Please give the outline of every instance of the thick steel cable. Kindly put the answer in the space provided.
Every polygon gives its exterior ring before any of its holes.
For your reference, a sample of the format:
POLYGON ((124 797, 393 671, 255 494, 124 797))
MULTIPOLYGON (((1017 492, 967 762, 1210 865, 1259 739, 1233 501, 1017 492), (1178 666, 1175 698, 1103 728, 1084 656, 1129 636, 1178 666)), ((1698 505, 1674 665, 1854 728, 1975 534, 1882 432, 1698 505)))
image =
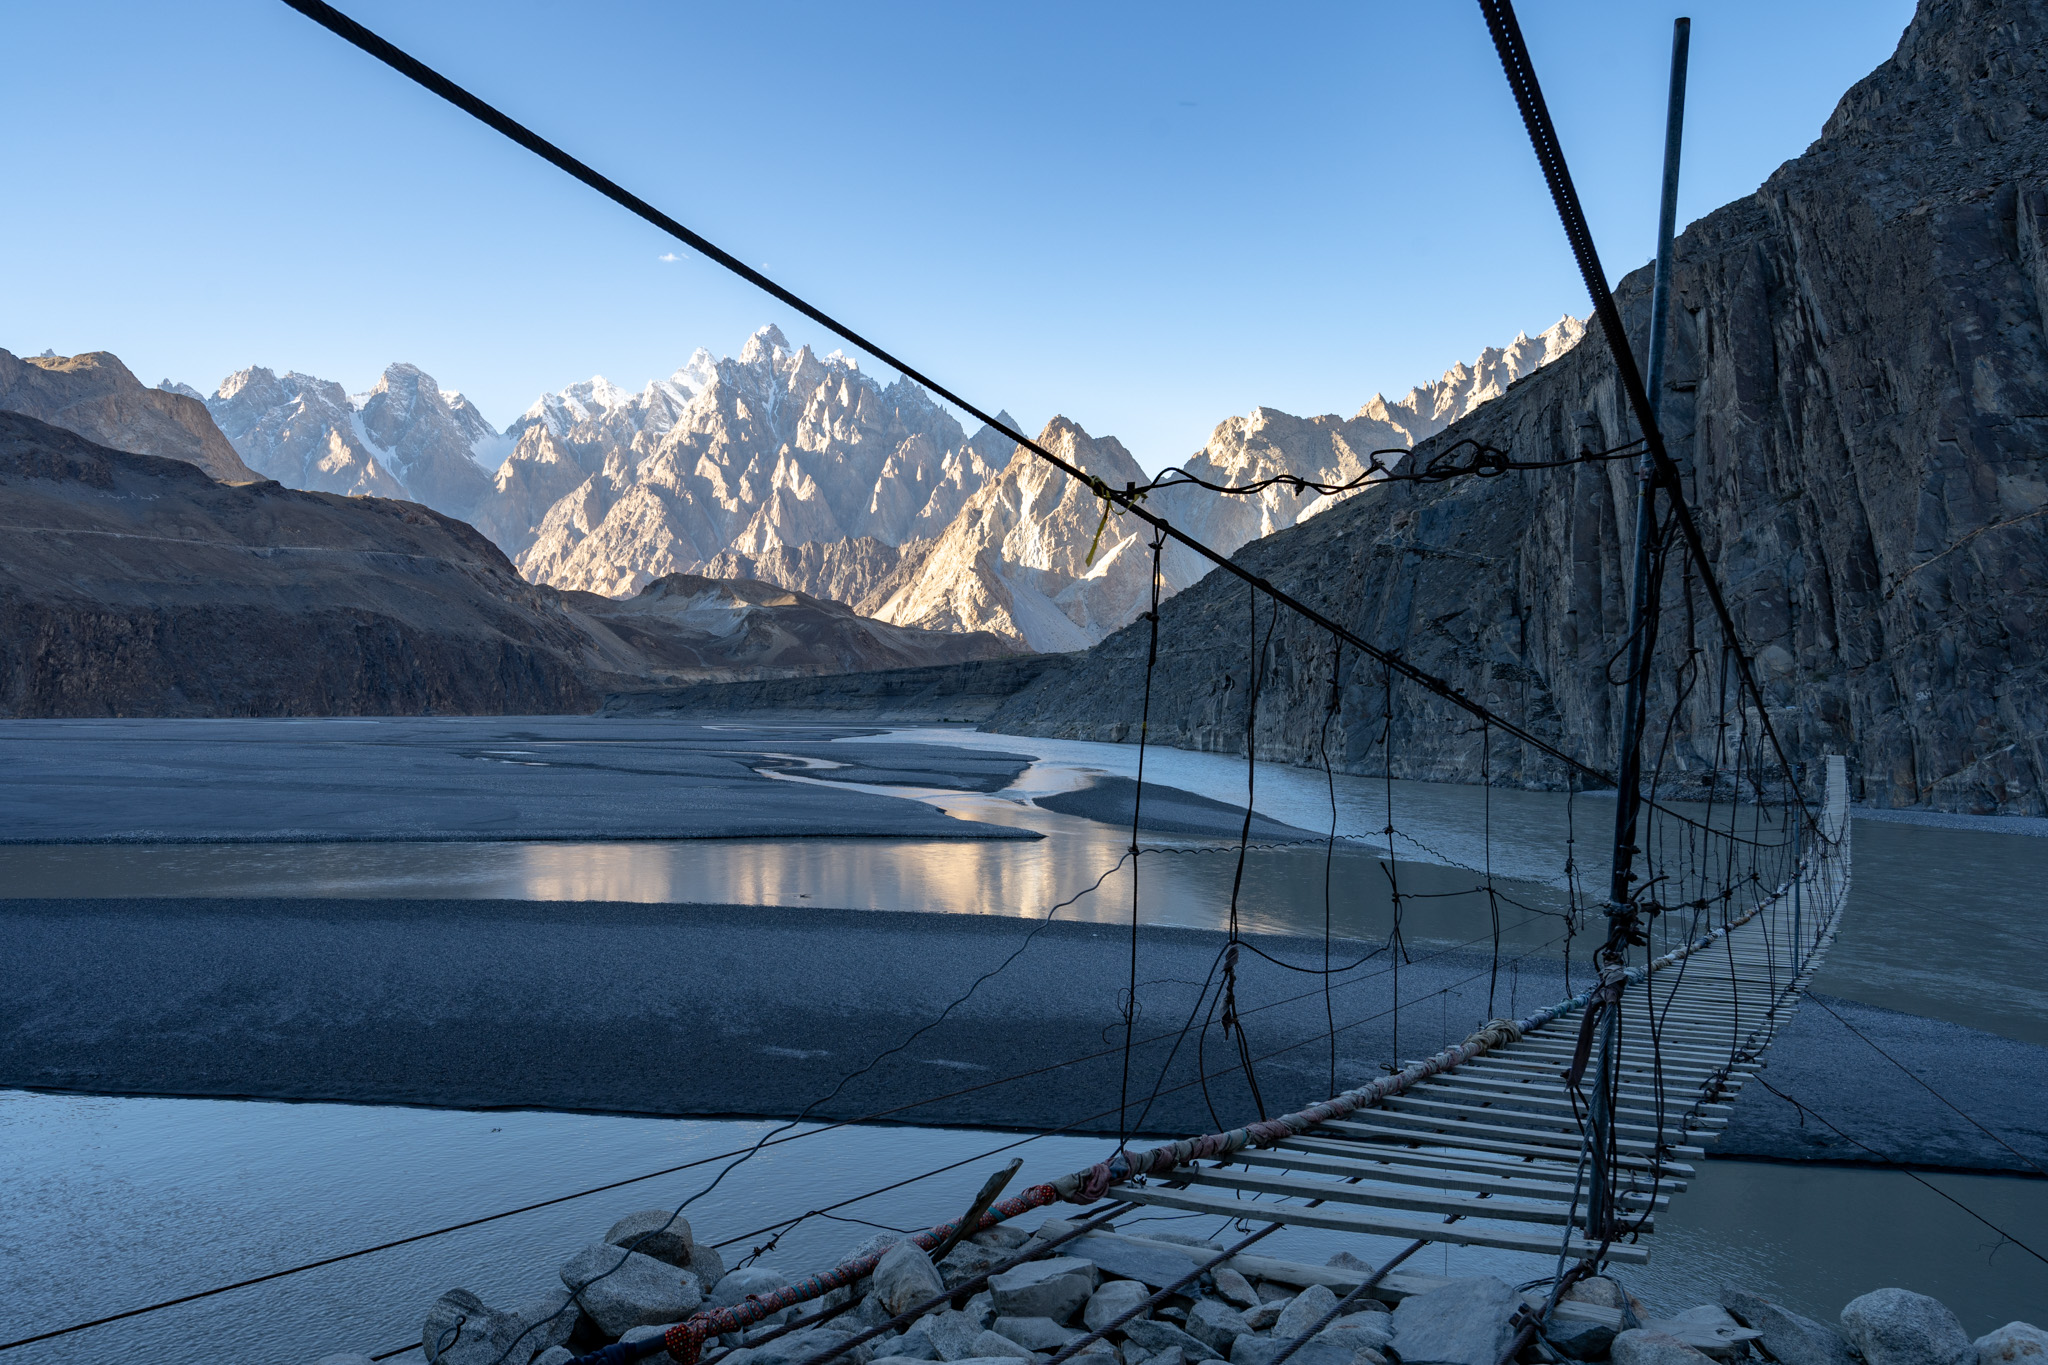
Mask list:
POLYGON ((1444 701, 1494 725, 1528 745, 1586 775, 1613 786, 1614 776, 1590 765, 1464 695, 1458 688, 1394 653, 1372 643, 1144 507, 1136 496, 1116 489, 1027 436, 621 186, 322 0, 281 0, 286 5, 698 252, 981 422, 1088 487, 1097 496, 1129 513, 1444 701))

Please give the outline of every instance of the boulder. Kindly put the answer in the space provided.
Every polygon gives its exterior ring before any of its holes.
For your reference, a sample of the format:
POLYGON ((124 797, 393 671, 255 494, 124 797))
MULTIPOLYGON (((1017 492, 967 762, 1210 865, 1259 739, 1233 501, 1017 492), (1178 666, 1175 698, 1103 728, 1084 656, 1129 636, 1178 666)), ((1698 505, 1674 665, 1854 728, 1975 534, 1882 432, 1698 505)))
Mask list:
POLYGON ((692 1314, 703 1300, 696 1279, 657 1259, 602 1242, 587 1245, 561 1268, 561 1279, 604 1336, 616 1339, 635 1326, 674 1323, 692 1314))
POLYGON ((1272 1327, 1286 1307, 1292 1300, 1292 1294, 1287 1297, 1263 1301, 1255 1307, 1244 1311, 1243 1315, 1249 1327, 1255 1331, 1264 1331, 1272 1327))
POLYGON ((1238 1337, 1251 1331, 1241 1314, 1235 1309, 1217 1300, 1205 1298, 1194 1303, 1188 1312, 1185 1324, 1187 1333, 1211 1347, 1218 1356, 1228 1358, 1233 1344, 1238 1337))
POLYGON ((1609 1350, 1611 1365, 1708 1365, 1709 1358, 1668 1333, 1638 1328, 1620 1332, 1614 1338, 1609 1350))
POLYGON ((627 1247, 633 1251, 681 1268, 688 1268, 693 1240, 691 1225, 675 1211, 664 1209, 650 1209, 630 1214, 616 1222, 606 1233, 603 1240, 608 1244, 627 1247))
POLYGON ((974 1344, 987 1325, 988 1321, 968 1312, 943 1311, 921 1319, 915 1327, 924 1331, 936 1352, 936 1358, 947 1361, 963 1360, 974 1355, 974 1344))
POLYGON ((1606 1356, 1616 1334, 1623 1329, 1619 1313, 1595 1305, 1561 1300, 1543 1328, 1544 1337, 1555 1350, 1574 1360, 1595 1360, 1606 1356))
POLYGON ((1645 1320, 1640 1324, 1644 1329, 1661 1332, 1672 1336, 1713 1359, 1725 1362, 1748 1356, 1748 1342, 1759 1339, 1763 1333, 1744 1325, 1718 1304, 1698 1306, 1667 1318, 1645 1320))
POLYGON ((1178 1349, 1187 1362, 1195 1362, 1219 1358, 1212 1348, 1171 1324, 1154 1319, 1138 1319, 1127 1324, 1123 1329, 1128 1343, 1134 1344, 1139 1351, 1154 1354, 1170 1349, 1178 1349))
POLYGON ((1627 1327, 1640 1326, 1641 1320, 1650 1316, 1647 1307, 1626 1292, 1617 1280, 1607 1275, 1599 1275, 1577 1281, 1561 1295, 1561 1301, 1584 1303, 1624 1313, 1633 1314, 1636 1320, 1624 1322, 1627 1327))
POLYGON ((1030 1360, 1034 1357, 1031 1350, 992 1330, 984 1329, 976 1338, 974 1355, 968 1359, 1000 1359, 1005 1358, 1030 1360))
POLYGON ((1089 1298, 1083 1313, 1082 1323, 1090 1330, 1101 1330, 1149 1298, 1148 1288, 1138 1281, 1126 1279, 1105 1280, 1089 1298))
POLYGON ((1143 1240, 1106 1233, 1090 1233, 1062 1246, 1062 1252, 1092 1261, 1104 1273, 1122 1278, 1137 1280, 1157 1290, 1176 1283, 1194 1273, 1199 1262, 1184 1252, 1173 1248, 1149 1244, 1143 1240))
POLYGON ((574 1352, 565 1346, 554 1346, 533 1359, 532 1365, 568 1365, 576 1358, 574 1352))
POLYGON ((1127 1353, 1128 1365, 1188 1365, 1186 1358, 1178 1348, 1170 1347, 1146 1356, 1141 1353, 1127 1353))
POLYGON ((1220 1266, 1213 1271, 1216 1292, 1230 1305, 1240 1310, 1257 1308, 1261 1302, 1257 1293, 1243 1275, 1228 1266, 1220 1266))
POLYGON ((1980 1338, 1974 1343, 1978 1365, 2048 1365, 2048 1332, 2025 1322, 2014 1321, 1980 1338))
POLYGON ((1440 1288, 1405 1298, 1391 1315, 1392 1345, 1404 1365, 1498 1365, 1515 1336, 1511 1320, 1522 1304, 1519 1294, 1494 1277, 1455 1279, 1440 1288))
POLYGON ((1070 1319, 1085 1303, 1096 1287, 1097 1273, 1094 1263, 1074 1257, 1055 1257, 1022 1265, 991 1278, 988 1283, 996 1315, 1019 1317, 1046 1317, 1062 1323, 1070 1319))
MULTIPOLYGON (((735 1351, 721 1360, 732 1365, 795 1365, 843 1342, 855 1333, 835 1330, 828 1325, 787 1334, 761 1345, 735 1351)), ((837 1359, 845 1365, 867 1365, 874 1352, 875 1343, 871 1342, 848 1350, 837 1359)))
POLYGON ((1284 1306, 1274 1322, 1272 1330, 1274 1335, 1285 1340, 1292 1340, 1305 1334, 1337 1306, 1338 1298, 1329 1287, 1321 1285, 1312 1285, 1298 1294, 1284 1306))
POLYGON ((945 1286, 925 1251, 910 1241, 899 1241, 884 1252, 871 1277, 873 1295, 892 1316, 908 1312, 945 1292, 945 1286))
POLYGON ((422 1347, 427 1356, 445 1365, 493 1365, 497 1362, 525 1361, 550 1347, 565 1343, 575 1328, 579 1314, 569 1306, 569 1294, 560 1290, 509 1310, 493 1310, 469 1291, 458 1289, 445 1294, 431 1307, 422 1328, 422 1347))
POLYGON ((1360 1314, 1339 1318, 1314 1339, 1324 1341, 1358 1350, 1370 1350, 1376 1354, 1383 1354, 1391 1347, 1391 1315, 1370 1315, 1360 1314))
POLYGON ((1855 1356, 1836 1328, 1792 1312, 1758 1295, 1725 1287, 1719 1298, 1720 1305, 1738 1321, 1759 1332, 1758 1343, 1780 1365, 1854 1365, 1855 1356))
MULTIPOLYGON (((1304 1343, 1287 1361, 1285 1365, 1386 1365, 1384 1357, 1357 1341, 1342 1339, 1340 1335, 1326 1332, 1304 1343)), ((1294 1338, 1290 1337, 1245 1335, 1236 1339, 1230 1359, 1232 1365, 1269 1365, 1294 1338)))
POLYGON ((1885 1288, 1860 1296, 1844 1307, 1840 1315, 1844 1334, 1850 1345, 1871 1365, 1976 1365, 1976 1350, 1956 1316, 1936 1299, 1900 1288, 1885 1288))
POLYGON ((999 1251, 1013 1251, 1023 1246, 1031 1235, 1019 1228, 1005 1224, 999 1224, 974 1234, 964 1240, 999 1251))
POLYGON ((997 1316, 990 1330, 1034 1352, 1057 1352, 1084 1334, 1045 1317, 1019 1317, 997 1316))
MULTIPOLYGON (((740 1304, 750 1297, 764 1297, 788 1287, 789 1281, 779 1273, 757 1266, 750 1266, 730 1271, 715 1282, 705 1302, 709 1307, 730 1307, 740 1304)), ((794 1312, 794 1308, 784 1308, 759 1320, 752 1327, 776 1326, 788 1321, 794 1312)))
POLYGON ((950 1251, 937 1268, 946 1287, 952 1288, 981 1275, 1008 1258, 1010 1253, 963 1241, 950 1251))
POLYGON ((928 1323, 931 1319, 927 1318, 915 1322, 899 1336, 892 1339, 886 1337, 880 1338, 876 1349, 887 1351, 890 1355, 913 1359, 930 1361, 940 1358, 936 1345, 931 1338, 928 1323))

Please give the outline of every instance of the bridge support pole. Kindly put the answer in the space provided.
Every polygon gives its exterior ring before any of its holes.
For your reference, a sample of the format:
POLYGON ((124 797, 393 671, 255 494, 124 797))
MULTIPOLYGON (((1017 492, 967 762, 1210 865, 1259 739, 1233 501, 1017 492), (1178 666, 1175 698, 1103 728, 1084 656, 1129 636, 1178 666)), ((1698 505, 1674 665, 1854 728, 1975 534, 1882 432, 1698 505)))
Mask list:
MULTIPOLYGON (((1633 890, 1642 798, 1642 741, 1645 724, 1647 670, 1653 658, 1659 602, 1652 600, 1652 544, 1656 534, 1656 485, 1653 458, 1646 450, 1637 467, 1637 499, 1623 731, 1619 761, 1615 837, 1609 900, 1609 934, 1598 956, 1601 969, 1624 967, 1631 942, 1643 942, 1633 890)), ((1651 421, 1660 423, 1689 39, 1689 17, 1674 20, 1657 251, 1649 325, 1647 382, 1651 421)), ((1613 1062, 1620 1022, 1619 997, 1601 1006, 1596 1092, 1589 1107, 1591 1180, 1586 1240, 1598 1244, 1615 1234, 1613 1175, 1610 1164, 1613 1062)))

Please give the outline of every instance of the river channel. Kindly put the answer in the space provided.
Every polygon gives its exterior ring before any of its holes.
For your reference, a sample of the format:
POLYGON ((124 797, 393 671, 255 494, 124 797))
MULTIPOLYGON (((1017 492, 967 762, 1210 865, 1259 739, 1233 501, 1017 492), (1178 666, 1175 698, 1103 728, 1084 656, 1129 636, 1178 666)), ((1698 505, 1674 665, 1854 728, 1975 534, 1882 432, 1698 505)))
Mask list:
MULTIPOLYGON (((404 1347, 432 1295, 459 1283, 492 1300, 530 1296, 572 1250, 626 1211, 680 1201, 775 1125, 749 1121, 55 1094, 0 1091, 0 1339, 36 1332, 689 1161, 705 1165, 19 1350, 20 1361, 314 1361, 327 1352, 404 1347)), ((1044 837, 1030 841, 871 839, 34 844, 0 845, 0 880, 10 897, 279 897, 679 902, 1037 917, 1120 862, 1131 832, 1040 806, 1038 800, 1135 771, 1134 749, 937 729, 837 741, 910 740, 1032 755, 1019 780, 993 793, 889 785, 868 790, 921 799, 955 819, 1021 826, 1044 837)), ((2013 1230, 2048 1228, 2048 1179, 1715 1159, 1662 1221, 1650 1263, 1625 1278, 1656 1311, 1678 1311, 1735 1282, 1827 1319, 1855 1292, 1897 1283, 1938 1296, 1977 1334, 2017 1316, 2041 1320, 2048 1271, 1956 1208, 1977 1208, 2013 1230)), ((1476 886, 1487 873, 1512 896, 1502 941, 1519 951, 1554 942, 1568 897, 1561 853, 1568 836, 1600 849, 1613 806, 1594 797, 1379 782, 1261 764, 1254 807, 1269 819, 1319 834, 1337 825, 1337 845, 1265 843, 1246 854, 1239 918, 1253 932, 1372 939, 1390 928, 1384 828, 1410 905, 1402 931, 1410 943, 1469 944, 1491 938, 1493 904, 1476 886)), ((1817 991, 2048 1046, 2047 934, 2037 910, 2048 873, 2047 821, 1857 819, 1852 901, 1817 991)), ((785 1133, 691 1208, 700 1237, 729 1241, 728 1261, 766 1244, 781 1221, 938 1166, 960 1166, 795 1224, 762 1257, 792 1275, 824 1264, 880 1226, 919 1227, 944 1216, 1001 1153, 1025 1156, 1027 1174, 1054 1174, 1100 1158, 1103 1140, 956 1129, 869 1126, 785 1133)), ((1137 886, 1138 918, 1150 924, 1213 929, 1225 923, 1238 860, 1231 838, 1147 835, 1137 886)), ((1241 759, 1152 750, 1146 780, 1221 801, 1243 802, 1247 775, 1241 759)), ((1420 1269, 1534 1279, 1550 1267, 1511 1253, 1431 1249, 1420 1269)), ((1061 912, 1063 918, 1123 924, 1133 903, 1127 867, 1061 912)), ((1296 1229, 1269 1242, 1275 1254, 1320 1261, 1341 1247, 1369 1257, 1395 1248, 1296 1229)), ((1217 1221, 1185 1219, 1159 1225, 1211 1237, 1217 1221)))

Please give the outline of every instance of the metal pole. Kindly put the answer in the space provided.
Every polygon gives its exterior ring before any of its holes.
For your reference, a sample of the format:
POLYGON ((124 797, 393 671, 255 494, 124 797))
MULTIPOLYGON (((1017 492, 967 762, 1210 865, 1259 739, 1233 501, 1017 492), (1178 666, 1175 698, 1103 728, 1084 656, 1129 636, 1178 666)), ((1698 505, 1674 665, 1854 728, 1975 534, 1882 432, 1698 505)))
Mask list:
MULTIPOLYGON (((1638 466, 1631 620, 1621 753, 1619 757, 1616 827, 1609 901, 1609 937, 1600 955, 1603 965, 1623 965, 1634 918, 1631 889, 1641 803, 1641 754, 1645 717, 1645 672, 1649 662, 1646 644, 1658 603, 1649 600, 1650 546, 1655 526, 1655 487, 1653 458, 1646 452, 1638 466)), ((1689 17, 1674 20, 1658 239, 1649 324, 1648 393, 1652 423, 1660 422, 1686 77, 1689 46, 1689 17)), ((1602 1025, 1598 1089, 1592 1109, 1592 1187, 1588 1213, 1589 1240, 1598 1241, 1611 1228, 1613 1212, 1608 1164, 1608 1110, 1603 1098, 1611 1086, 1610 1064, 1619 1017, 1617 1004, 1608 1006, 1602 1025)))

